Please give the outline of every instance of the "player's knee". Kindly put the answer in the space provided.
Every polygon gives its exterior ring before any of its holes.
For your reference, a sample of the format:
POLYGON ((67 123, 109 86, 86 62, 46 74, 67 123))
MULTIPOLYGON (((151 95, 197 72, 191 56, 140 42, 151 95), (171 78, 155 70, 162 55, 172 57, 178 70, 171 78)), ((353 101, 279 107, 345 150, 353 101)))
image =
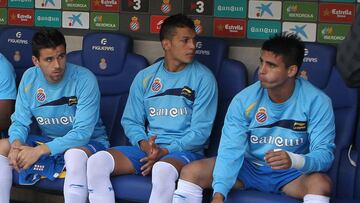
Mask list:
POLYGON ((326 175, 321 173, 315 173, 311 175, 310 174, 308 186, 309 185, 314 187, 316 191, 310 191, 307 193, 314 193, 319 195, 330 196, 332 187, 331 179, 326 175))
POLYGON ((191 182, 195 184, 200 184, 202 176, 204 176, 204 171, 203 166, 200 161, 195 161, 183 167, 181 171, 180 178, 180 179, 185 180, 191 182))
POLYGON ((110 176, 110 175, 113 170, 113 160, 112 155, 105 151, 100 151, 90 156, 90 157, 87 162, 87 172, 88 178, 92 177, 93 178, 106 177, 110 176))
POLYGON ((156 180, 161 180, 165 179, 170 180, 175 182, 178 177, 178 173, 175 167, 171 164, 166 162, 161 161, 157 161, 153 166, 152 171, 153 183, 155 179, 156 180), (154 178, 155 177, 157 178, 154 178))
POLYGON ((83 170, 86 170, 86 164, 88 159, 87 155, 83 150, 73 148, 75 149, 70 149, 65 152, 64 156, 66 168, 67 173, 83 173, 83 170))
POLYGON ((9 139, 0 139, 0 155, 7 156, 10 150, 10 144, 8 140, 9 139))

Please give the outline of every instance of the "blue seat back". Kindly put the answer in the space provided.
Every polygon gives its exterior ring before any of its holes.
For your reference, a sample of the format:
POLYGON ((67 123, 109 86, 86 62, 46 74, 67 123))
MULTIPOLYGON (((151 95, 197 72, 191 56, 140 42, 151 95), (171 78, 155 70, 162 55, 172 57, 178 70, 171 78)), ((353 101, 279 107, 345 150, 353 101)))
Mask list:
POLYGON ((36 31, 31 28, 17 27, 13 27, 9 28, 5 28, 0 31, 0 52, 11 62, 14 67, 16 74, 16 81, 18 85, 21 78, 26 69, 33 66, 32 57, 32 48, 31 44, 32 38, 36 31))
POLYGON ((127 99, 130 86, 136 74, 148 65, 147 60, 142 56, 128 52, 131 50, 132 40, 127 36, 119 34, 109 33, 92 33, 86 35, 83 40, 83 50, 81 51, 70 52, 68 55, 68 61, 86 67, 92 71, 97 77, 101 94, 101 117, 106 127, 109 137, 111 146, 124 145, 128 144, 128 141, 121 126, 120 122, 127 99))
POLYGON ((227 42, 223 40, 218 38, 206 37, 197 37, 196 54, 195 59, 207 66, 213 73, 217 81, 218 85, 219 93, 217 114, 214 123, 212 131, 209 142, 209 146, 206 152, 206 156, 213 156, 217 154, 218 145, 221 136, 221 132, 227 110, 228 107, 233 97, 244 88, 246 87, 247 83, 247 70, 245 66, 242 62, 230 59, 227 58, 228 54, 228 47, 227 42))

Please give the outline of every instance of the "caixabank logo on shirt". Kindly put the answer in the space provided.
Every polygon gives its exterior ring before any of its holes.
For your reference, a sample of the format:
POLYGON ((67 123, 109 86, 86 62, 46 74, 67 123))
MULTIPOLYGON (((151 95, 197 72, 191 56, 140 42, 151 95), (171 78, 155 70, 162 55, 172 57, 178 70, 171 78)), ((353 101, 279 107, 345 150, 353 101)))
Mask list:
POLYGON ((215 0, 214 11, 214 16, 219 17, 239 18, 244 18, 246 17, 247 9, 247 0, 239 0, 235 1, 223 0, 215 0))
POLYGON ((325 43, 338 43, 345 39, 346 36, 350 29, 351 25, 333 24, 319 24, 318 33, 317 32, 318 38, 318 42, 325 43))
POLYGON ((62 27, 67 28, 85 29, 89 29, 89 13, 87 12, 77 12, 63 11, 62 16, 62 27))
POLYGON ((319 12, 319 21, 324 22, 333 22, 350 23, 354 20, 355 14, 355 4, 351 4, 331 3, 320 3, 319 12))
POLYGON ((23 8, 33 8, 34 6, 34 0, 8 0, 8 7, 23 8))
POLYGON ((61 17, 61 11, 43 10, 38 9, 36 10, 35 11, 35 17, 36 15, 35 22, 35 26, 55 27, 61 27, 62 18, 61 17))
POLYGON ((254 20, 250 20, 248 21, 247 32, 247 37, 250 39, 267 39, 271 36, 277 33, 281 32, 281 23, 278 21, 272 21, 254 20))
POLYGON ((0 8, 0 25, 4 25, 7 24, 7 9, 5 8, 0 8))
POLYGON ((279 1, 249 1, 249 10, 248 17, 254 19, 277 19, 277 20, 281 19, 281 7, 282 3, 279 1))
POLYGON ((317 19, 318 7, 317 3, 313 2, 284 2, 283 9, 283 19, 289 21, 316 21, 317 19))
POLYGON ((32 9, 9 9, 8 12, 8 24, 11 25, 15 25, 32 26, 34 23, 34 10, 32 9))
POLYGON ((90 2, 87 0, 62 0, 62 6, 63 10, 67 10, 84 11, 89 11, 90 6, 90 2))
POLYGON ((91 21, 90 28, 96 30, 118 30, 119 28, 119 13, 112 13, 96 12, 92 12, 91 15, 91 21))
POLYGON ((93 11, 100 11, 115 12, 119 12, 120 4, 120 0, 92 0, 91 3, 91 7, 93 11))
POLYGON ((50 9, 61 9, 61 1, 57 0, 35 0, 35 8, 50 9))
POLYGON ((224 37, 245 38, 246 22, 245 20, 229 19, 225 19, 215 18, 214 21, 214 36, 224 37))
POLYGON ((302 41, 313 42, 317 41, 316 40, 316 23, 309 23, 291 22, 284 22, 282 27, 282 31, 290 32, 295 34, 299 37, 300 37, 302 41))

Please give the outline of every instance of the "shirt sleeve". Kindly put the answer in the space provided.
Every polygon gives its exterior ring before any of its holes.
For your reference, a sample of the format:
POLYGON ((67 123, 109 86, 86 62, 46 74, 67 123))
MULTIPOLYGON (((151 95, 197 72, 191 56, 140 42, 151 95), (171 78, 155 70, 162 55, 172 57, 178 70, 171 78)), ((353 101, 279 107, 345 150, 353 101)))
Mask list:
POLYGON ((30 109, 29 102, 28 91, 25 86, 26 82, 25 83, 24 75, 19 86, 19 91, 16 100, 15 107, 15 111, 12 115, 11 117, 12 123, 9 129, 9 142, 12 143, 16 140, 18 140, 22 143, 25 143, 26 140, 29 132, 30 127, 29 127, 32 122, 32 114, 30 109))
POLYGON ((89 141, 93 133, 96 124, 98 123, 100 115, 100 93, 96 78, 90 71, 85 78, 83 75, 77 84, 77 88, 76 93, 78 101, 76 109, 73 127, 67 134, 61 137, 58 137, 51 141, 47 143, 52 155, 55 155, 61 153, 70 148, 75 147, 79 147, 88 144, 89 141))
POLYGON ((212 186, 214 190, 214 193, 217 192, 221 193, 226 198, 228 193, 233 186, 236 180, 239 171, 243 163, 245 151, 248 146, 248 137, 247 133, 249 125, 247 120, 245 116, 245 112, 238 95, 232 101, 228 109, 225 119, 223 128, 218 152, 213 173, 213 179, 212 186))
POLYGON ((330 99, 326 97, 324 100, 316 100, 313 104, 310 114, 309 122, 308 127, 310 146, 309 147, 309 153, 305 155, 305 163, 301 171, 307 173, 318 171, 325 171, 329 169, 334 159, 334 155, 333 153, 335 149, 334 138, 335 140, 335 122, 333 110, 332 105, 330 99))
POLYGON ((143 79, 143 75, 140 71, 135 78, 130 88, 129 96, 127 101, 121 121, 125 133, 132 145, 138 146, 138 142, 144 139, 148 140, 145 130, 145 125, 146 115, 144 107, 144 94, 143 79))
POLYGON ((4 56, 0 55, 0 99, 8 99, 15 100, 16 96, 16 92, 15 73, 13 67, 10 62, 8 62, 4 56))
POLYGON ((179 140, 174 140, 170 145, 166 146, 169 152, 178 151, 197 151, 202 150, 210 135, 214 119, 216 115, 218 98, 218 93, 217 84, 215 79, 212 74, 208 77, 204 77, 202 83, 201 81, 200 87, 194 102, 191 120, 190 129, 188 133, 179 140))

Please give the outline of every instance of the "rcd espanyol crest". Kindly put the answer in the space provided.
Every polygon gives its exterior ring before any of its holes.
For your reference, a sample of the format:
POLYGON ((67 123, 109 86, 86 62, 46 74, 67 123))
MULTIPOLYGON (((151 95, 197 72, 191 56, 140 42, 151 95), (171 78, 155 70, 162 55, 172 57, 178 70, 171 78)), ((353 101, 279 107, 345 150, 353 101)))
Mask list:
POLYGON ((43 102, 46 100, 46 95, 44 89, 40 88, 37 90, 36 98, 38 100, 36 101, 43 102))

